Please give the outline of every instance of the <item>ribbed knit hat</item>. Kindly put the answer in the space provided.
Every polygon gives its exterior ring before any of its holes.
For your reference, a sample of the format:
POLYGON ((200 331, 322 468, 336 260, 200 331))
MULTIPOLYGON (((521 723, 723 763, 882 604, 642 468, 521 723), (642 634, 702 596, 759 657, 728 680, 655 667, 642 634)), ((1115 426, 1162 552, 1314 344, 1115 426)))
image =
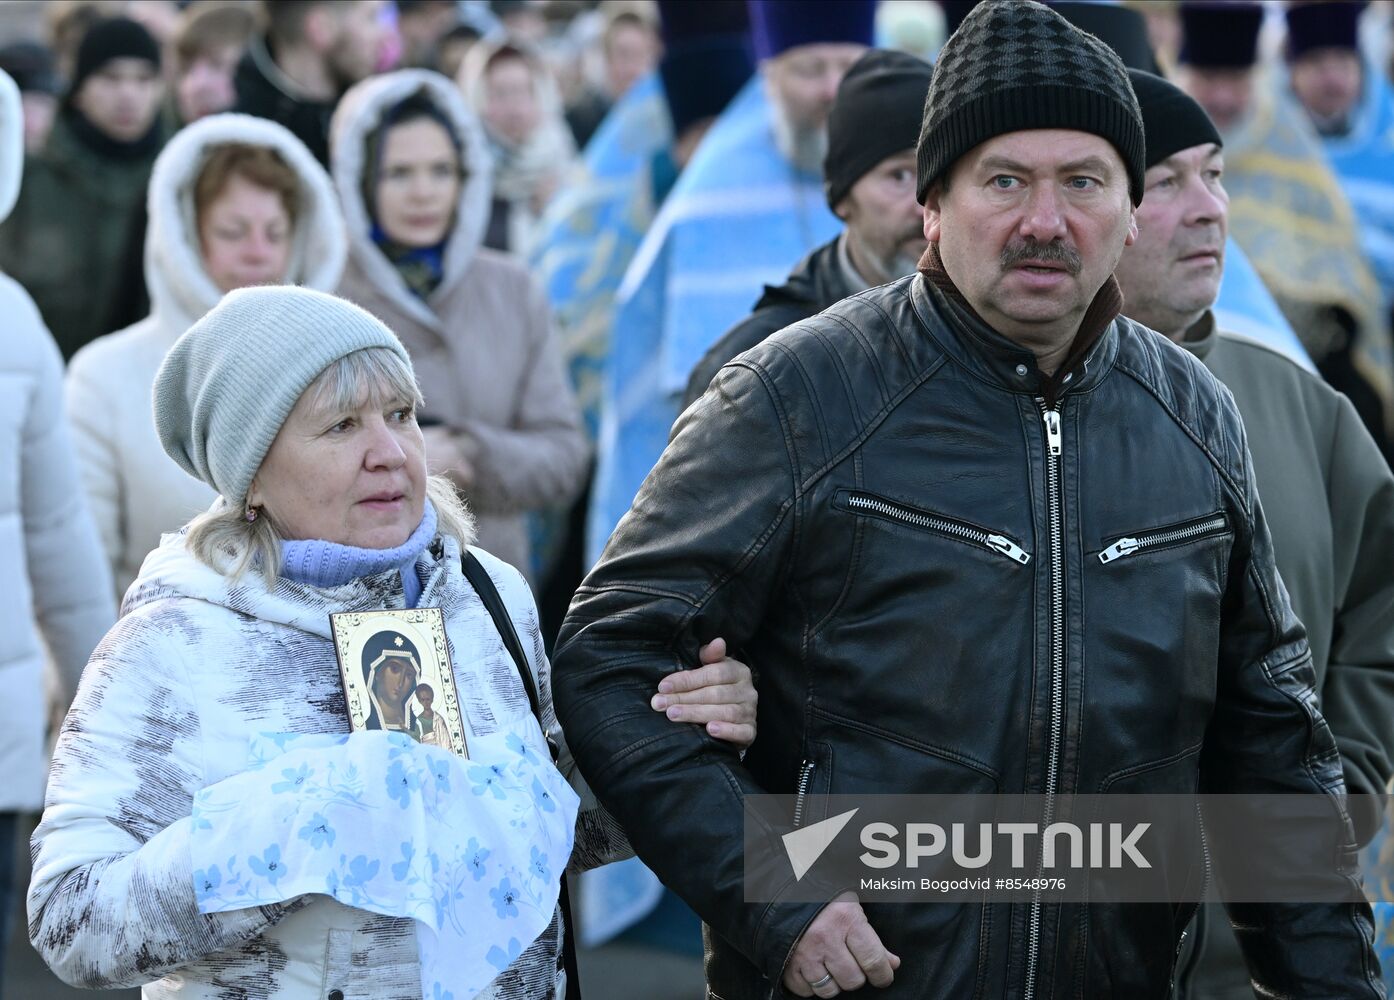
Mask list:
POLYGON ((230 504, 244 505, 251 483, 274 440, 304 390, 332 363, 359 350, 384 347, 399 355, 409 369, 412 363, 400 341, 384 324, 357 306, 331 295, 293 286, 259 286, 232 291, 179 338, 167 354, 157 374, 153 394, 155 424, 164 451, 187 472, 214 487, 230 504))
POLYGON ((1114 51, 1035 0, 990 0, 975 6, 940 52, 925 106, 918 147, 918 199, 923 203, 927 189, 965 153, 993 137, 1015 131, 1053 128, 1078 130, 1098 135, 1116 147, 1128 172, 1132 202, 1138 205, 1143 195, 1144 137, 1141 115, 1123 64, 1114 51))
POLYGON ((159 44, 144 26, 130 18, 116 17, 95 22, 86 32, 78 46, 73 73, 68 92, 70 96, 76 95, 86 80, 109 62, 119 58, 141 59, 150 63, 157 72, 162 64, 159 44))
POLYGON ((871 48, 850 67, 840 83, 828 118, 828 149, 824 164, 824 185, 829 206, 835 208, 856 182, 888 157, 914 149, 919 129, 921 113, 933 71, 931 65, 908 53, 871 48))
POLYGON ((1220 133, 1201 105, 1178 87, 1163 78, 1143 71, 1130 69, 1129 74, 1143 116, 1146 138, 1146 165, 1149 169, 1179 151, 1206 144, 1224 145, 1220 133))

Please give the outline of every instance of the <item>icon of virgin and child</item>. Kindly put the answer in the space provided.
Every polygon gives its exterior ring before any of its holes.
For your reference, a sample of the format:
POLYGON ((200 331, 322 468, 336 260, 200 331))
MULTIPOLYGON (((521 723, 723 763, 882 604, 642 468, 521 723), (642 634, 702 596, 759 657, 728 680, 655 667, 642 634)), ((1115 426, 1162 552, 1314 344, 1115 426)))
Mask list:
POLYGON ((445 745, 438 726, 438 716, 433 707, 436 691, 424 681, 421 657, 415 644, 399 632, 390 629, 376 632, 364 644, 361 655, 363 675, 371 707, 364 728, 406 732, 424 744, 445 745))

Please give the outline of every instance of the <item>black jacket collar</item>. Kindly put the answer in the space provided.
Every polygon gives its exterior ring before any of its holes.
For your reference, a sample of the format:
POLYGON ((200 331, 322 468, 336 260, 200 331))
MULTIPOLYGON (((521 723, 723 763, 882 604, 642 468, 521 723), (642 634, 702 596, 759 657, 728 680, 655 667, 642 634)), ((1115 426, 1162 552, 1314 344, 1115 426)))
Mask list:
POLYGON ((1034 354, 996 331, 979 316, 955 286, 940 262, 936 245, 931 243, 920 265, 920 278, 912 283, 911 298, 918 316, 955 359, 994 385, 1043 398, 1051 406, 1062 395, 1092 387, 1112 365, 1118 350, 1115 320, 1122 310, 1122 292, 1113 276, 1108 277, 1086 312, 1065 363, 1050 377, 1038 369, 1034 354))

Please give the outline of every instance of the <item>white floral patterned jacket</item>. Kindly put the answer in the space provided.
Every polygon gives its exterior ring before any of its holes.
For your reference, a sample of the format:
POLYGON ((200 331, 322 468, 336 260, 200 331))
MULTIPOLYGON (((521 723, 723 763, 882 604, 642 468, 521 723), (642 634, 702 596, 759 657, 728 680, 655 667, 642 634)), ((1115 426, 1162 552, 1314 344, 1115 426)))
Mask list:
MULTIPOLYGON (((394 570, 334 588, 314 588, 283 579, 271 591, 253 574, 234 584, 189 554, 182 535, 169 535, 148 558, 115 626, 94 652, 57 746, 42 821, 34 836, 34 869, 28 897, 30 940, 54 971, 69 984, 99 988, 142 986, 144 1000, 297 1000, 341 994, 344 1000, 418 1000, 422 996, 415 929, 411 920, 380 916, 319 896, 225 913, 201 914, 197 908, 191 858, 191 816, 196 792, 246 768, 251 740, 264 733, 333 733, 347 730, 345 704, 329 629, 329 613, 403 606, 400 577, 394 570)), ((461 573, 459 544, 448 537, 427 548, 417 565, 425 585, 419 607, 442 607, 463 710, 472 733, 481 737, 531 711, 515 666, 479 597, 461 573)), ((574 772, 552 708, 550 677, 532 595, 518 570, 475 548, 502 596, 534 670, 547 728, 562 748, 561 768, 582 796, 571 870, 582 870, 632 853, 622 833, 574 772)), ((479 1000, 550 999, 564 989, 559 913, 549 927, 483 992, 479 1000)))

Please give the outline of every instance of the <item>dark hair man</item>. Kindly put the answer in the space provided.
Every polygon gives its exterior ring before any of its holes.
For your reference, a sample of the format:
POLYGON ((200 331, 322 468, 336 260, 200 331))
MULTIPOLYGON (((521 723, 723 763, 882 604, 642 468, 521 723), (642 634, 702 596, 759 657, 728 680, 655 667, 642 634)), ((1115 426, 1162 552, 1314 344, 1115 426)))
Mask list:
POLYGON ((452 0, 396 0, 397 18, 397 29, 403 45, 402 62, 404 66, 437 69, 438 45, 442 38, 458 24, 458 5, 452 0))
POLYGON ((237 70, 234 81, 237 94, 234 110, 277 121, 301 139, 322 164, 328 165, 328 126, 336 103, 345 90, 374 71, 384 36, 379 16, 384 0, 276 0, 265 3, 267 30, 265 36, 253 39, 237 70))
POLYGON ((235 101, 234 74, 255 30, 255 17, 248 8, 231 6, 209 6, 189 9, 181 14, 181 20, 172 44, 175 65, 172 80, 174 109, 180 124, 188 124, 205 116, 229 110, 235 101))
POLYGON ((915 145, 932 68, 920 59, 900 52, 873 49, 864 54, 844 76, 828 119, 829 149, 823 166, 829 208, 848 224, 843 233, 805 257, 781 287, 767 286, 751 315, 737 324, 709 349, 693 370, 683 401, 684 408, 703 393, 722 365, 783 327, 808 317, 853 294, 912 273, 925 249, 922 209, 915 195, 915 145))
MULTIPOLYGON (((1316 376, 1273 349, 1218 329, 1210 311, 1221 281, 1228 211, 1221 135, 1199 105, 1177 87, 1157 77, 1135 71, 1130 73, 1146 127, 1146 195, 1138 211, 1139 239, 1125 251, 1116 271, 1128 316, 1155 329, 1193 353, 1230 389, 1244 422, 1277 563, 1294 610, 1307 629, 1321 708, 1338 746, 1358 844, 1368 842, 1380 821, 1380 796, 1394 771, 1394 574, 1394 477, 1349 401, 1316 376)), ((1177 980, 1178 996, 1193 1000, 1253 995, 1248 971, 1218 906, 1209 906, 1199 915, 1192 947, 1183 954, 1177 980)))
MULTIPOLYGON (((1351 835, 1335 793, 1344 789, 1332 734, 1315 708, 1310 650, 1280 584, 1237 409, 1228 393, 1192 356, 1123 316, 1114 269, 1136 230, 1145 172, 1142 115, 1119 57, 1042 5, 1015 0, 979 4, 941 51, 925 108, 916 175, 930 245, 919 273, 856 295, 775 335, 728 366, 678 422, 671 443, 572 605, 555 651, 554 692, 579 766, 645 861, 708 922, 708 989, 725 1000, 752 1000, 776 989, 825 999, 870 983, 902 998, 1166 996, 1187 906, 976 903, 862 906, 850 892, 823 903, 745 902, 743 800, 747 794, 815 792, 803 823, 821 821, 822 793, 1029 792, 1284 792, 1319 796, 1340 825, 1314 850, 1338 859, 1351 835), (641 717, 643 690, 675 665, 695 666, 700 642, 720 633, 759 665, 760 737, 741 762, 694 730, 663 734, 641 717)), ((1229 904, 1261 993, 1297 996, 1379 997, 1369 906, 1363 903, 1229 904)), ((1349 897, 1359 882, 1346 865, 1321 884, 1349 897)), ((1216 843, 1220 870, 1237 855, 1216 843)), ((1243 861, 1274 860, 1253 844, 1243 861)))

